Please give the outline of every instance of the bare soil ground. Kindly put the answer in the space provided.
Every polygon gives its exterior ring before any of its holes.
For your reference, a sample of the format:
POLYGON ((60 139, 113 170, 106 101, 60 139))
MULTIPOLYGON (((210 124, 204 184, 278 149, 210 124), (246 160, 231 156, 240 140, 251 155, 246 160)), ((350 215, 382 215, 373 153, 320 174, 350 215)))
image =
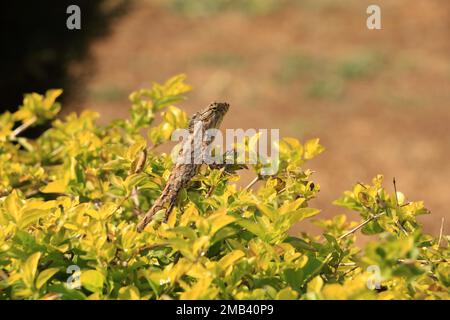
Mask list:
POLYGON ((111 36, 96 43, 91 48, 94 67, 83 91, 87 92, 82 107, 98 110, 105 121, 127 115, 129 105, 127 98, 129 92, 149 85, 150 81, 163 81, 174 74, 185 73, 195 89, 183 106, 190 114, 213 100, 230 102, 232 107, 223 126, 227 128, 280 128, 281 136, 292 136, 304 140, 319 136, 327 151, 306 165, 317 171, 314 178, 321 186, 320 197, 311 205, 323 209, 322 217, 329 217, 343 211, 330 203, 357 181, 367 182, 378 173, 385 174, 387 187, 392 190, 391 178, 396 177, 399 189, 411 200, 423 200, 434 214, 422 218, 427 232, 438 234, 442 217, 446 217, 445 228, 449 232, 450 156, 450 4, 449 0, 377 1, 382 10, 382 30, 372 32, 366 28, 366 7, 373 2, 365 0, 352 0, 341 2, 327 0, 299 1, 278 7, 263 14, 254 14, 233 10, 194 17, 183 14, 159 1, 140 0, 135 2, 130 12, 115 25, 111 36))

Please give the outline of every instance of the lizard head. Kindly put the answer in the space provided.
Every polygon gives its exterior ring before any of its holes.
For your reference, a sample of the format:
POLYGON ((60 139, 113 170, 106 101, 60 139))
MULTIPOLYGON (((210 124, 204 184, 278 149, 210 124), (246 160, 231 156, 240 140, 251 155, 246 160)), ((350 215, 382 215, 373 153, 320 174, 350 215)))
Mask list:
POLYGON ((229 104, 225 103, 213 102, 207 107, 201 111, 197 113, 192 117, 190 127, 192 126, 194 122, 201 121, 206 128, 217 128, 222 121, 229 108, 229 104))
POLYGON ((215 114, 220 115, 223 119, 223 117, 229 109, 229 105, 230 104, 226 103, 213 102, 206 108, 202 111, 199 113, 204 116, 207 117, 214 113, 215 114))

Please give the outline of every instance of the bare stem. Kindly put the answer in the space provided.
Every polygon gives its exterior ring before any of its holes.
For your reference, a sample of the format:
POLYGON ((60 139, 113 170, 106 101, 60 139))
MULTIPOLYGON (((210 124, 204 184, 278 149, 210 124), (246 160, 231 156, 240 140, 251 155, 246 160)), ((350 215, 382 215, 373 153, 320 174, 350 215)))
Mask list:
POLYGON ((20 134, 32 125, 37 121, 37 118, 34 116, 15 129, 10 135, 9 137, 12 141, 14 139, 20 134))
POLYGON ((370 222, 375 219, 376 219, 385 214, 385 212, 382 212, 382 213, 375 215, 372 216, 366 220, 350 230, 345 233, 338 238, 338 240, 340 240, 354 233, 358 230, 363 227, 370 222))
POLYGON ((131 198, 133 202, 135 207, 139 208, 140 206, 139 198, 138 196, 137 187, 133 187, 131 191, 131 198))
POLYGON ((115 214, 122 206, 125 202, 126 201, 130 198, 131 194, 129 194, 123 198, 116 207, 113 211, 112 214, 115 214))
POLYGON ((161 145, 161 143, 159 144, 154 144, 149 147, 148 147, 146 151, 150 153, 151 152, 153 151, 161 145))
POLYGON ((249 190, 252 186, 260 180, 260 177, 258 176, 254 178, 245 188, 245 190, 249 190))
MULTIPOLYGON (((417 263, 424 264, 439 263, 448 262, 448 259, 434 260, 416 259, 418 260, 412 259, 398 259, 397 262, 399 263, 406 264, 410 264, 417 263)), ((340 262, 339 267, 352 267, 358 265, 354 262, 347 262, 345 263, 341 263, 340 262)))
POLYGON ((393 183, 395 195, 397 207, 399 206, 399 204, 397 192, 396 181, 395 176, 393 179, 393 183))
POLYGON ((443 235, 444 225, 445 218, 443 217, 442 217, 440 229, 438 241, 438 246, 439 248, 442 240, 443 235))
MULTIPOLYGON (((394 188, 395 196, 396 201, 397 209, 400 207, 399 204, 397 191, 396 182, 395 176, 393 179, 393 184, 394 188)), ((408 233, 401 223, 397 220, 395 222, 396 224, 403 233, 407 236, 408 236, 408 233)))

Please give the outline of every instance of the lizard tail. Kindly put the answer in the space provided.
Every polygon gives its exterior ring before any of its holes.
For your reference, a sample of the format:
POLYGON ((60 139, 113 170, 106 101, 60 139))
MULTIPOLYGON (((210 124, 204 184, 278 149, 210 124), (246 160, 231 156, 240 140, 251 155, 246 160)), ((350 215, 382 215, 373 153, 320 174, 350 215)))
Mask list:
POLYGON ((159 210, 164 209, 164 205, 167 201, 168 202, 168 206, 165 212, 165 215, 164 222, 167 222, 168 217, 174 206, 176 202, 176 196, 165 200, 165 196, 168 192, 164 190, 161 197, 158 199, 156 201, 151 208, 137 225, 137 231, 141 233, 148 223, 150 223, 153 217, 159 210))
POLYGON ((162 206, 158 205, 154 205, 145 215, 142 220, 138 223, 137 227, 137 231, 140 232, 142 232, 145 227, 152 219, 155 213, 162 209, 162 206))

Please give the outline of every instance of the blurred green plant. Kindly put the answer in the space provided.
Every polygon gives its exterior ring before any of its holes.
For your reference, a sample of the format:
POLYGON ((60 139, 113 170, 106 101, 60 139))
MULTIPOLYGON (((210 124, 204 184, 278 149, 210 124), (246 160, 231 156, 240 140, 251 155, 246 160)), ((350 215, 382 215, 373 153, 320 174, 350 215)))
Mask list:
POLYGON ((190 1, 178 0, 170 0, 168 3, 169 8, 184 15, 194 17, 203 17, 213 15, 225 11, 235 11, 250 15, 262 15, 271 13, 288 1, 284 0, 279 1, 275 0, 217 0, 213 1, 205 0, 190 1))
POLYGON ((123 88, 120 87, 114 84, 108 84, 110 85, 105 85, 101 86, 91 89, 89 93, 88 92, 89 98, 90 98, 95 101, 104 102, 116 102, 126 96, 125 92, 124 92, 123 88))
POLYGON ((239 178, 238 169, 219 169, 205 166, 188 187, 183 190, 167 222, 155 220, 139 234, 135 225, 164 188, 173 164, 170 155, 155 152, 154 147, 169 141, 173 129, 187 127, 187 114, 175 106, 190 88, 182 75, 130 94, 130 117, 101 126, 96 123, 97 114, 89 111, 54 120, 51 128, 35 140, 19 136, 28 127, 54 118, 60 107, 56 100, 61 90, 49 90, 45 96, 29 93, 16 113, 3 113, 0 120, 0 299, 343 299, 449 299, 450 270, 448 244, 450 237, 443 234, 436 238, 422 233, 416 216, 429 213, 421 202, 409 202, 401 192, 390 194, 382 187, 382 176, 375 177, 371 184, 358 183, 335 203, 360 214, 361 222, 348 222, 345 215, 314 222, 324 230, 321 236, 312 236, 305 233, 295 236, 287 234, 293 225, 318 214, 319 210, 308 206, 321 187, 311 180, 312 170, 304 169, 305 163, 324 151, 317 138, 301 143, 292 137, 279 140, 280 169, 277 175, 261 178, 259 164, 251 167, 261 183, 257 189, 237 187, 235 183, 239 178), (355 244, 357 230, 380 238, 361 249, 355 244), (147 148, 147 140, 140 134, 146 131, 153 146, 147 148), (381 271, 374 281, 373 265, 381 271))
POLYGON ((306 87, 306 92, 309 97, 316 98, 328 98, 337 99, 342 96, 344 89, 344 85, 342 79, 331 77, 326 79, 320 79, 316 80, 310 85, 306 87))
POLYGON ((326 65, 324 60, 307 54, 297 53, 299 54, 289 54, 283 57, 282 58, 278 69, 275 74, 276 79, 283 84, 291 83, 296 80, 308 78, 322 72, 326 70, 326 65))
POLYGON ((304 93, 309 97, 319 99, 340 99, 345 93, 346 88, 350 85, 350 81, 354 81, 374 77, 384 68, 387 62, 384 56, 376 52, 362 52, 342 59, 334 58, 319 57, 304 53, 291 53, 281 57, 279 66, 274 73, 275 81, 284 86, 294 84, 298 82, 308 83, 304 88, 304 93))
POLYGON ((197 62, 202 65, 217 67, 224 67, 228 68, 235 67, 241 67, 246 62, 243 56, 230 52, 212 52, 210 53, 206 53, 198 57, 197 62))
POLYGON ((355 79, 367 77, 375 75, 379 71, 383 68, 385 64, 385 60, 383 56, 379 54, 372 52, 362 53, 345 59, 339 64, 338 69, 338 73, 343 77, 349 79, 355 79))

